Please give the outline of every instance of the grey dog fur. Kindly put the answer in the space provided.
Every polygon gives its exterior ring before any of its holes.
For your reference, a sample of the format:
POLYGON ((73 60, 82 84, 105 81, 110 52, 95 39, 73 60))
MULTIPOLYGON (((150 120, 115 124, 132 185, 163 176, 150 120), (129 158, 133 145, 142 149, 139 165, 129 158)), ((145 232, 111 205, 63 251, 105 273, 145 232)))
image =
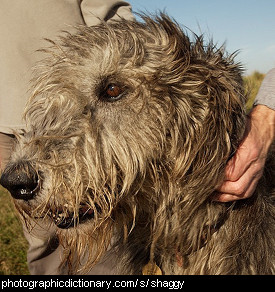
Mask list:
POLYGON ((217 185, 222 182, 226 164, 244 136, 246 122, 245 101, 240 66, 234 62, 234 56, 226 54, 224 48, 216 48, 212 42, 205 43, 202 36, 193 36, 193 41, 180 26, 163 13, 153 17, 144 15, 141 22, 123 20, 94 27, 79 26, 75 34, 66 34, 46 49, 47 57, 38 67, 32 96, 28 104, 25 115, 27 126, 24 135, 17 135, 17 144, 8 168, 20 169, 20 165, 31 164, 39 177, 40 190, 31 201, 15 200, 16 207, 26 222, 42 217, 45 222, 52 221, 57 213, 64 217, 73 214, 73 227, 58 230, 57 235, 65 250, 63 263, 69 266, 70 273, 76 273, 81 265, 85 273, 105 254, 111 243, 118 256, 117 273, 140 274, 148 262, 158 266, 164 274, 274 274, 275 223, 274 192, 274 152, 270 151, 263 176, 251 198, 226 204, 213 201, 217 185), (89 208, 95 218, 79 223, 79 210, 84 204, 89 208), (109 84, 117 86, 121 92, 118 98, 110 98, 106 93, 109 84))

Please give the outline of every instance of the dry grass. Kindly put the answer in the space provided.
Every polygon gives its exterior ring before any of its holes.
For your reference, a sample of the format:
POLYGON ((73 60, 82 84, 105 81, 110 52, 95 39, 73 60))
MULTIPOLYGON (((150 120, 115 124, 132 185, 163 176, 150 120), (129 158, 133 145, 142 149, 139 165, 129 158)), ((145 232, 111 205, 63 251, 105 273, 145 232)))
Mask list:
POLYGON ((245 88, 249 95, 249 98, 247 104, 247 109, 250 110, 253 104, 255 98, 257 94, 261 84, 265 76, 265 75, 256 71, 255 72, 248 76, 245 76, 244 79, 244 84, 245 88))
POLYGON ((22 225, 19 219, 15 214, 12 202, 10 197, 7 191, 0 187, 0 275, 18 275, 29 274, 26 261, 26 253, 28 245, 24 237, 22 230, 22 225))

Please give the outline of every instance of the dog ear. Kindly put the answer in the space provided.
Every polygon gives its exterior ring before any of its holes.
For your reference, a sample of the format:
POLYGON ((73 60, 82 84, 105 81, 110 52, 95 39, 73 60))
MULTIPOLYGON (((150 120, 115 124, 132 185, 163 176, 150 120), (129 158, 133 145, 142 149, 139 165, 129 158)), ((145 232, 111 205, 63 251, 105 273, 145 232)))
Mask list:
POLYGON ((195 179, 194 185, 200 185, 199 180, 209 181, 209 185, 217 183, 229 158, 236 150, 244 134, 246 114, 245 109, 246 97, 243 90, 243 84, 241 75, 242 71, 240 65, 235 63, 234 59, 235 55, 227 55, 223 47, 218 48, 211 42, 205 43, 203 37, 194 35, 194 42, 189 40, 176 24, 171 24, 170 20, 162 19, 162 26, 165 30, 169 40, 166 44, 165 50, 168 55, 166 62, 166 74, 162 78, 161 82, 170 88, 170 97, 175 108, 175 122, 170 132, 172 139, 171 155, 175 158, 174 171, 175 175, 181 179, 191 172, 191 177, 195 179))
MULTIPOLYGON (((192 177, 202 179, 212 178, 208 185, 215 183, 214 177, 218 177, 230 156, 236 149, 243 135, 245 124, 245 97, 242 84, 241 67, 234 62, 234 55, 227 55, 223 47, 218 48, 211 42, 205 42, 203 36, 192 35, 192 41, 177 23, 164 14, 153 17, 144 17, 146 27, 149 37, 147 43, 149 65, 155 70, 158 92, 162 92, 163 100, 169 97, 173 106, 173 120, 167 134, 170 138, 167 156, 174 161, 173 174, 180 180, 190 173, 195 173, 192 177)), ((201 184, 197 181, 194 185, 201 184)))
POLYGON ((188 35, 184 34, 179 24, 164 13, 159 13, 161 14, 154 17, 148 17, 144 16, 145 23, 147 30, 155 37, 151 43, 149 40, 149 46, 152 52, 153 60, 158 56, 159 60, 157 64, 158 66, 158 78, 167 85, 171 85, 179 82, 181 77, 184 73, 185 68, 187 68, 190 61, 190 48, 191 44, 188 35))

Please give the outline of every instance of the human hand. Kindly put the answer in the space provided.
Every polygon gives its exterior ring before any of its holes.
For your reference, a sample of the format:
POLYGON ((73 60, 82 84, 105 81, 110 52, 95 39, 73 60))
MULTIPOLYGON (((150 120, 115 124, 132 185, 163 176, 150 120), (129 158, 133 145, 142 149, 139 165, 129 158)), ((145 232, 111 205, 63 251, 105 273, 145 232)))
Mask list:
POLYGON ((214 199, 215 201, 226 202, 248 198, 253 194, 258 182, 262 175, 268 151, 271 144, 274 138, 275 120, 275 111, 263 105, 257 105, 252 111, 248 119, 246 133, 243 140, 232 159, 227 164, 225 172, 225 179, 222 184, 218 189, 219 193, 214 199))

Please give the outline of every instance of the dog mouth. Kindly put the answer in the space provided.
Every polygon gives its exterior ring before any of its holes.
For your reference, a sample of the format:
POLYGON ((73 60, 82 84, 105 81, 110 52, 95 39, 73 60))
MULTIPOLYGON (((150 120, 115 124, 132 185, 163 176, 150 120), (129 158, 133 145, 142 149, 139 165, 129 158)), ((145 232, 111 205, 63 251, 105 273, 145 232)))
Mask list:
MULTIPOLYGON (((61 229, 67 229, 76 226, 94 218, 95 214, 94 209, 89 206, 85 204, 81 204, 77 214, 74 212, 70 212, 66 211, 65 212, 63 208, 59 210, 58 209, 54 211, 52 210, 49 211, 49 215, 50 217, 53 221, 56 226, 61 229)), ((96 205, 96 206, 97 211, 101 210, 100 209, 98 205, 96 205)))

